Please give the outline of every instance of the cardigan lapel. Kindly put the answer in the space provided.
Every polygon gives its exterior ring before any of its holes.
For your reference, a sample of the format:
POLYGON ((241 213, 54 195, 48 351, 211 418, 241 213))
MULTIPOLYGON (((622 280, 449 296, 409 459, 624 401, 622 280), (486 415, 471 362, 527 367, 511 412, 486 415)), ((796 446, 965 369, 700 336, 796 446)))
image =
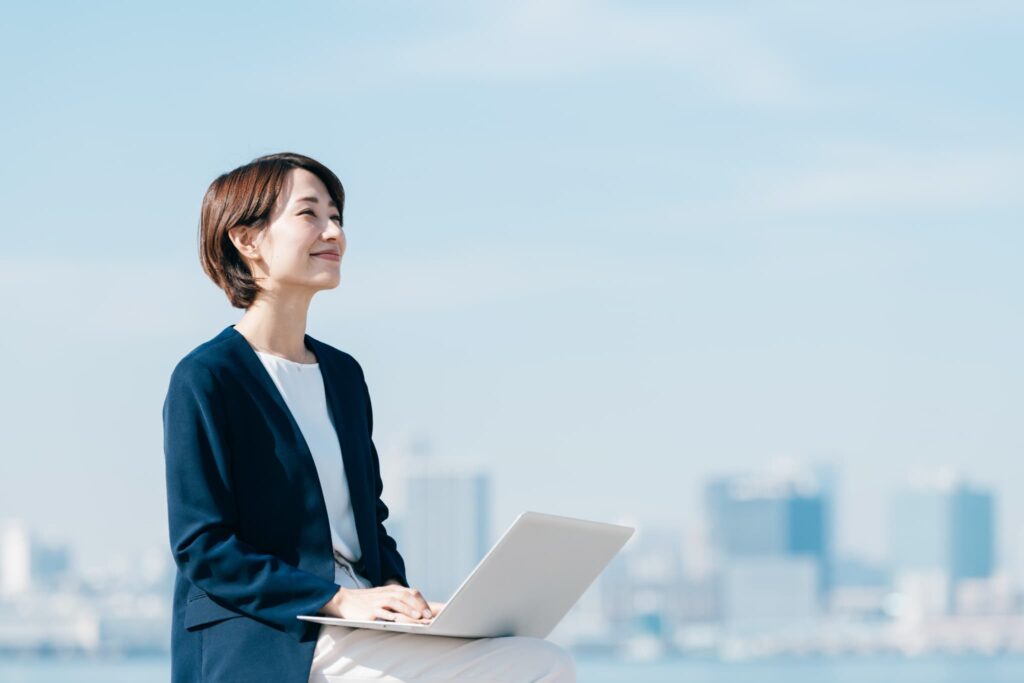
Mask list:
POLYGON ((342 376, 346 368, 336 367, 334 355, 318 340, 306 335, 307 344, 318 358, 324 383, 329 415, 333 423, 340 442, 342 456, 361 552, 360 564, 365 564, 367 578, 373 581, 373 574, 379 570, 377 558, 376 535, 376 508, 370 496, 372 483, 367 470, 368 457, 346 419, 346 413, 362 403, 345 388, 353 383, 342 376))
MULTIPOLYGON (((368 498, 368 479, 365 467, 365 459, 360 456, 357 443, 346 426, 343 407, 343 397, 336 395, 340 388, 336 385, 340 377, 329 352, 323 349, 322 343, 306 334, 304 338, 305 344, 317 357, 325 390, 328 412, 338 437, 361 551, 361 561, 374 565, 374 569, 367 568, 371 581, 374 570, 379 571, 374 553, 374 520, 366 515, 373 513, 368 498)), ((309 494, 319 498, 319 507, 327 518, 327 512, 315 463, 307 443, 288 406, 266 368, 248 341, 234 326, 230 325, 221 333, 235 337, 243 348, 241 354, 249 369, 287 417, 299 440, 305 463, 304 468, 313 483, 309 488, 309 494)), ((330 537, 327 542, 332 545, 330 537)))

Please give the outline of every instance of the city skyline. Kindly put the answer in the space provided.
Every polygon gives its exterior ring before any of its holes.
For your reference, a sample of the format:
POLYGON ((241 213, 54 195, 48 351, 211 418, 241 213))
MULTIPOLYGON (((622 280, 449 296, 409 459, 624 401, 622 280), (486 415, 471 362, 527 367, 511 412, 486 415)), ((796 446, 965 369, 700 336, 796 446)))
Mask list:
MULTIPOLYGON (((681 520, 667 517, 649 522, 620 518, 599 521, 635 524, 646 545, 652 538, 674 533, 681 570, 691 578, 702 578, 734 559, 787 555, 812 557, 817 564, 816 581, 824 593, 833 584, 835 567, 848 562, 888 572, 942 564, 952 579, 988 576, 998 571, 1010 574, 1024 589, 1024 581, 1002 557, 1010 556, 997 540, 999 495, 996 487, 980 483, 966 473, 937 468, 929 472, 915 471, 886 503, 885 553, 877 558, 844 550, 833 508, 843 481, 828 464, 784 461, 765 468, 716 474, 700 483, 704 494, 696 530, 681 520), (979 536, 976 530, 983 527, 987 536, 979 536)), ((493 520, 495 481, 480 461, 434 455, 421 441, 399 461, 403 472, 393 478, 386 528, 414 560, 406 568, 422 567, 434 545, 446 547, 454 557, 433 568, 444 591, 457 585, 511 522, 493 520), (427 517, 416 512, 425 500, 444 499, 444 504, 427 517), (426 534, 418 543, 406 539, 417 530, 426 534)), ((0 546, 6 547, 12 537, 16 553, 0 552, 0 565, 5 566, 13 554, 16 566, 31 555, 33 563, 41 563, 48 575, 67 571, 70 566, 98 578, 127 571, 125 561, 106 563, 111 572, 100 572, 85 562, 70 540, 41 532, 26 519, 0 516, 0 546)), ((23 586, 28 574, 18 571, 10 589, 11 573, 0 572, 0 595, 9 595, 23 586)), ((143 553, 150 567, 172 562, 170 550, 152 546, 143 553)))
MULTIPOLYGON (((962 470, 945 466, 928 468, 920 466, 910 469, 892 487, 878 517, 880 524, 874 531, 878 543, 870 549, 852 543, 842 533, 844 515, 858 510, 848 504, 842 508, 836 503, 849 495, 844 485, 846 477, 833 461, 816 459, 806 460, 787 457, 764 461, 749 468, 711 468, 701 481, 694 482, 692 513, 685 514, 681 505, 674 517, 668 507, 659 507, 658 513, 644 517, 634 514, 593 516, 601 521, 657 528, 676 524, 686 541, 686 566, 696 566, 698 575, 708 562, 707 554, 714 551, 705 543, 712 521, 706 509, 706 495, 708 483, 755 472, 774 472, 784 478, 788 473, 810 466, 827 469, 840 480, 832 496, 832 526, 835 557, 886 567, 891 558, 893 525, 891 508, 893 501, 909 491, 933 488, 955 482, 968 486, 982 485, 996 501, 994 509, 1001 509, 1004 487, 972 477, 962 470)), ((507 497, 506 489, 493 476, 494 465, 468 457, 437 456, 431 441, 420 434, 409 439, 406 445, 382 456, 382 476, 385 483, 384 500, 392 510, 392 521, 401 535, 409 532, 401 527, 401 520, 409 511, 410 501, 400 493, 407 485, 403 468, 421 458, 438 461, 441 467, 464 468, 488 474, 490 490, 487 497, 491 510, 486 527, 487 538, 497 538, 520 512, 529 509, 571 516, 587 517, 567 507, 507 507, 499 513, 495 501, 507 497)), ((161 542, 140 543, 132 549, 112 552, 106 547, 89 549, 52 526, 23 520, 40 543, 57 548, 66 548, 88 572, 102 575, 105 566, 117 573, 137 555, 170 555, 170 547, 161 542)), ((1024 583, 1024 572, 1019 560, 1024 551, 1014 539, 1024 540, 1001 516, 993 522, 995 538, 994 564, 1024 583)), ((0 519, 22 519, 15 515, 0 515, 0 519)))
MULTIPOLYGON (((823 654, 864 654, 898 651, 908 655, 937 651, 1024 651, 1024 585, 1001 572, 991 553, 994 512, 992 492, 938 470, 891 500, 895 540, 885 568, 851 567, 846 559, 832 555, 834 531, 828 516, 839 479, 828 467, 799 468, 791 464, 785 468, 737 473, 704 481, 711 557, 705 573, 692 573, 681 525, 640 527, 565 616, 549 637, 582 653, 599 652, 625 658, 656 659, 667 654, 713 654, 720 659, 813 651, 823 654)), ((170 592, 175 570, 169 555, 141 558, 141 564, 102 576, 83 575, 64 546, 39 541, 18 520, 0 520, 0 651, 40 655, 80 652, 120 655, 166 653, 170 592), (52 619, 74 605, 75 619, 52 619)), ((398 483, 403 496, 389 522, 391 535, 415 534, 420 542, 407 545, 406 566, 410 583, 433 599, 446 600, 497 539, 485 537, 483 520, 490 516, 490 478, 476 463, 428 456, 421 447, 398 483), (443 501, 428 519, 416 514, 415 500, 443 501)))

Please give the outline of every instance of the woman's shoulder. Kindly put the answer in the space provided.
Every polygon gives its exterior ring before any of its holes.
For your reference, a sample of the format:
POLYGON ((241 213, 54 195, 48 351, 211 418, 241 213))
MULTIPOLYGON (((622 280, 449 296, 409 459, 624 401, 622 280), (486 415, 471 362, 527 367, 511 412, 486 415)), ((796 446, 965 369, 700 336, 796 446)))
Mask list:
POLYGON ((227 328, 216 336, 199 344, 190 350, 177 362, 172 371, 171 376, 172 383, 183 380, 192 383, 198 380, 205 380, 229 370, 234 365, 238 363, 232 358, 236 352, 231 337, 228 333, 232 328, 227 328))
MULTIPOLYGON (((209 386, 219 380, 246 372, 246 355, 253 353, 247 342, 230 326, 216 336, 199 344, 190 350, 176 363, 171 376, 171 383, 184 382, 191 385, 202 384, 209 386)), ((362 366, 352 354, 306 334, 307 339, 320 362, 321 372, 339 373, 342 377, 353 377, 365 381, 362 366)))

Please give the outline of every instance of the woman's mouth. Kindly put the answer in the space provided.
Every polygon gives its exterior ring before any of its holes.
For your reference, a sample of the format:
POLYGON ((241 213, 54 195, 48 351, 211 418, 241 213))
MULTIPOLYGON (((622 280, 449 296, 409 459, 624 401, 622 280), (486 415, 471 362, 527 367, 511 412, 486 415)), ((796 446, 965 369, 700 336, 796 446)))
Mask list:
POLYGON ((340 261, 340 255, 334 252, 323 252, 312 255, 318 257, 337 262, 340 261))

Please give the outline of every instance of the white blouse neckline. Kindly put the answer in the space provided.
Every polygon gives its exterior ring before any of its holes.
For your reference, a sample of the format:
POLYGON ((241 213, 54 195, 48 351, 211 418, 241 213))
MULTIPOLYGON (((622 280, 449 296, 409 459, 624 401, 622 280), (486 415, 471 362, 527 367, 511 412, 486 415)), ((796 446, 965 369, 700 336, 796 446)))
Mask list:
POLYGON ((305 368, 310 368, 318 366, 320 362, 310 363, 303 363, 291 360, 271 353, 260 351, 254 351, 262 357, 268 358, 288 364, 305 368))

